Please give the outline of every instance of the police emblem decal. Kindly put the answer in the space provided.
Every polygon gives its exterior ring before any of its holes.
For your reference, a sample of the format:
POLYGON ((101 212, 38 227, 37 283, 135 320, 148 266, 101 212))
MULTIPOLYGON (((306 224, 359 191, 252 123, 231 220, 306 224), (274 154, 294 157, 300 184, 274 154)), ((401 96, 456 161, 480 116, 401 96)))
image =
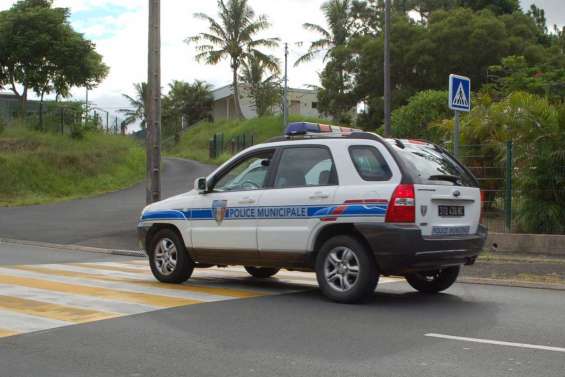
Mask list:
POLYGON ((212 212, 215 219, 218 224, 222 224, 221 223, 225 218, 226 211, 227 207, 227 200, 214 200, 212 204, 212 212))

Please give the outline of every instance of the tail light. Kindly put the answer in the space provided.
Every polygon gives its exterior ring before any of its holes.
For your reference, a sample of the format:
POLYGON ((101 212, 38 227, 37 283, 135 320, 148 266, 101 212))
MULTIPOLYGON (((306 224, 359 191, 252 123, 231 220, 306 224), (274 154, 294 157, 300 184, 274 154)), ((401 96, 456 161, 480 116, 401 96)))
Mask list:
POLYGON ((414 186, 411 184, 399 184, 396 188, 392 196, 387 212, 385 221, 388 223, 415 223, 415 197, 414 186))

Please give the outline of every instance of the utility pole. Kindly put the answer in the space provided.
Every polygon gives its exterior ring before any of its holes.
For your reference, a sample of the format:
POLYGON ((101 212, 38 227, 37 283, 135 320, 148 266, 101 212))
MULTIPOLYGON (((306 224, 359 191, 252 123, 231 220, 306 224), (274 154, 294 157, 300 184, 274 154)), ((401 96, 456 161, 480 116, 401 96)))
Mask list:
POLYGON ((391 89, 390 66, 390 43, 391 21, 391 0, 385 0, 385 15, 384 38, 384 137, 391 137, 391 89))
POLYGON ((288 125, 288 43, 285 43, 285 64, 284 85, 284 91, 283 108, 284 126, 285 131, 288 125))
POLYGON ((87 127, 88 123, 88 93, 89 91, 87 86, 86 91, 85 108, 85 128, 87 127))
POLYGON ((160 0, 149 0, 148 60, 148 83, 146 103, 147 113, 146 145, 147 163, 146 190, 146 202, 149 204, 161 200, 160 162, 161 158, 160 134, 161 130, 161 73, 160 50, 161 37, 160 36, 160 0))

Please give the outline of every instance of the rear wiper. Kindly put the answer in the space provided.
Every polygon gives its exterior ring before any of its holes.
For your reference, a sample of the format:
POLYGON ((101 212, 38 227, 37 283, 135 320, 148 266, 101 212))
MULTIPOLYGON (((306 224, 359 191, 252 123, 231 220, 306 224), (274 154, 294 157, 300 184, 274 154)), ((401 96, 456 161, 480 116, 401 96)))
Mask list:
POLYGON ((451 175, 449 175, 445 174, 447 175, 433 175, 428 178, 430 180, 444 181, 448 181, 453 183, 457 185, 460 185, 461 183, 461 178, 457 176, 451 175))

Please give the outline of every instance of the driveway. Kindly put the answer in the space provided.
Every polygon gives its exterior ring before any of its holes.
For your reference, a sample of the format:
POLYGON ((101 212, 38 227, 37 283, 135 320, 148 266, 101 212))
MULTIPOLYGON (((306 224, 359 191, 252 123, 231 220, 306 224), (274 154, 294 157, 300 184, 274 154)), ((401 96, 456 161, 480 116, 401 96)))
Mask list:
MULTIPOLYGON (((87 246, 133 250, 137 249, 136 226, 140 212, 145 204, 145 183, 143 182, 128 189, 91 198, 45 205, 10 208, 0 208, 0 237, 14 239, 62 244, 74 244, 87 246)), ((211 172, 214 167, 193 161, 173 158, 168 158, 163 161, 162 185, 163 189, 163 199, 192 189, 194 180, 211 172)))

